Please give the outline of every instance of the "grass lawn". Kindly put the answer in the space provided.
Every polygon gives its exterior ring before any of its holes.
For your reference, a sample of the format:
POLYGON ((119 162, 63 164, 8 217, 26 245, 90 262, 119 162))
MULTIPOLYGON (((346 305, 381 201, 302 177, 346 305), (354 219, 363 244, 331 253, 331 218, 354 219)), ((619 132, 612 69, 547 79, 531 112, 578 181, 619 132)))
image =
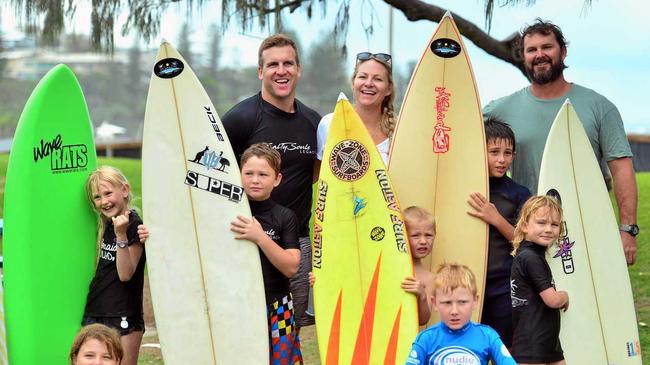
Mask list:
MULTIPOLYGON (((643 232, 638 237, 638 245, 639 249, 636 264, 629 269, 630 276, 635 300, 643 358, 643 363, 650 363, 650 316, 650 213, 650 173, 637 173, 637 180, 639 189, 638 224, 643 232)), ((99 164, 108 164, 116 167, 123 171, 131 183, 134 196, 134 204, 137 208, 141 208, 141 194, 140 161, 128 159, 99 159, 99 164)), ((302 329, 301 338, 305 364, 320 364, 315 335, 315 326, 302 329)), ((163 364, 160 349, 146 347, 142 349, 139 364, 163 364)), ((0 199, 4 200, 4 176, 6 175, 7 155, 0 155, 0 199)), ((149 295, 145 293, 145 320, 148 326, 153 326, 154 322, 149 295)), ((157 343, 158 339, 153 330, 145 335, 144 343, 157 343)), ((0 218, 2 215, 2 206, 0 206, 0 218)))

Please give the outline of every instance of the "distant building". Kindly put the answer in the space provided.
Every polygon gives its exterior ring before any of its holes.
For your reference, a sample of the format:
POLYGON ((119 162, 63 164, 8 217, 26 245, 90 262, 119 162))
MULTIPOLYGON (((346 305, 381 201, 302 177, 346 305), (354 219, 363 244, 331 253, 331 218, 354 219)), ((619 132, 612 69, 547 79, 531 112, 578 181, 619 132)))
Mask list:
POLYGON ((78 75, 89 75, 110 72, 110 67, 116 63, 123 64, 128 64, 128 56, 126 52, 117 50, 112 57, 108 55, 99 53, 64 53, 41 49, 24 49, 7 50, 0 55, 6 61, 3 75, 7 78, 37 80, 41 78, 45 73, 58 64, 62 63, 67 65, 78 75))

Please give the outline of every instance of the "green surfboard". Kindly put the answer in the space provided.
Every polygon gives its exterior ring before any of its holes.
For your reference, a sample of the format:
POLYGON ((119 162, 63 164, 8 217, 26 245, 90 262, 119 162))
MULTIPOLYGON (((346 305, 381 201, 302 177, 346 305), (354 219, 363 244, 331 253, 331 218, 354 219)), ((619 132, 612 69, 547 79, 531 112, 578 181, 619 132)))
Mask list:
POLYGON ((81 88, 72 71, 66 65, 58 65, 46 74, 33 91, 24 108, 13 141, 7 169, 4 208, 4 248, 5 312, 9 361, 13 365, 54 364, 69 364, 68 351, 81 322, 89 285, 94 272, 96 249, 96 217, 85 195, 84 186, 87 176, 96 168, 96 155, 89 115, 81 88))

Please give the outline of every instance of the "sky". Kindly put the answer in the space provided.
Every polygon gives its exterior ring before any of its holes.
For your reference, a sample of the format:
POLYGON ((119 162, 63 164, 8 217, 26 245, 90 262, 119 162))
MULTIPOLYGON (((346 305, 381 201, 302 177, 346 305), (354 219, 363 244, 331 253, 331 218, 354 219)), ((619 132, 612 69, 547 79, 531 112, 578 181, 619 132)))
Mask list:
MULTIPOLYGON (((495 8, 490 35, 498 39, 505 38, 539 16, 560 26, 569 42, 565 74, 567 80, 593 89, 610 99, 619 109, 628 133, 650 134, 650 117, 644 106, 650 101, 650 93, 646 88, 650 83, 650 24, 647 20, 650 3, 636 0, 593 0, 591 7, 585 8, 583 0, 538 0, 534 6, 516 6, 495 8)), ((351 73, 355 54, 362 51, 389 52, 389 6, 378 0, 351 0, 350 28, 347 39, 349 53, 348 62, 351 73), (372 35, 366 35, 362 29, 372 21, 370 14, 374 14, 372 35)), ((526 86, 528 82, 516 68, 489 55, 464 38, 474 71, 482 104, 526 86)), ((407 63, 418 60, 438 24, 427 21, 410 22, 399 10, 393 10, 393 63, 396 68, 405 69, 407 63)), ((229 65, 256 65, 258 44, 270 32, 255 27, 244 35, 236 24, 232 24, 223 35, 222 62, 229 65)), ((285 16, 285 24, 294 29, 307 29, 299 33, 301 44, 306 48, 331 29, 339 1, 328 0, 327 18, 322 18, 318 4, 312 20, 308 22, 303 9, 285 16)), ((208 40, 208 26, 221 20, 220 1, 208 1, 200 13, 194 13, 192 20, 193 51, 199 53, 206 49, 208 40)), ((449 10, 484 28, 483 0, 441 0, 429 2, 449 10)), ((148 46, 155 49, 163 37, 173 43, 177 40, 180 29, 187 18, 184 8, 173 5, 164 15, 160 33, 148 46)), ((84 33, 89 27, 89 2, 79 2, 76 23, 67 27, 84 33)), ((2 9, 2 33, 10 34, 19 30, 11 10, 2 9)), ((118 47, 130 47, 134 38, 118 36, 116 40, 118 47)), ((117 21, 116 35, 118 31, 123 18, 117 21)))

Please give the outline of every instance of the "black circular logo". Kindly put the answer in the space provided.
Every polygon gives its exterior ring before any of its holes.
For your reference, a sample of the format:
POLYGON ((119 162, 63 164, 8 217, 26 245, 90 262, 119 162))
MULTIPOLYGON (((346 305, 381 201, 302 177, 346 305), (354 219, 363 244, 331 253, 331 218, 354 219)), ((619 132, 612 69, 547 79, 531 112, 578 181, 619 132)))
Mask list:
POLYGON ((547 191, 546 195, 551 197, 557 200, 561 207, 562 203, 561 196, 559 192, 555 189, 551 189, 547 191))
POLYGON ((368 170, 369 166, 369 153, 365 146, 355 140, 343 140, 336 145, 333 149, 329 159, 330 168, 335 176, 339 179, 345 181, 355 181, 363 177, 368 170))
POLYGON ((153 72, 157 76, 161 78, 167 79, 175 77, 182 73, 184 66, 183 62, 178 59, 172 58, 167 58, 159 61, 155 64, 153 72))
POLYGON ((382 227, 376 226, 378 227, 374 227, 371 231, 370 236, 373 241, 382 241, 385 236, 385 231, 382 227))
POLYGON ((461 47, 459 43, 452 39, 444 38, 440 38, 433 41, 430 47, 433 53, 439 57, 448 58, 456 57, 461 51, 461 47))

